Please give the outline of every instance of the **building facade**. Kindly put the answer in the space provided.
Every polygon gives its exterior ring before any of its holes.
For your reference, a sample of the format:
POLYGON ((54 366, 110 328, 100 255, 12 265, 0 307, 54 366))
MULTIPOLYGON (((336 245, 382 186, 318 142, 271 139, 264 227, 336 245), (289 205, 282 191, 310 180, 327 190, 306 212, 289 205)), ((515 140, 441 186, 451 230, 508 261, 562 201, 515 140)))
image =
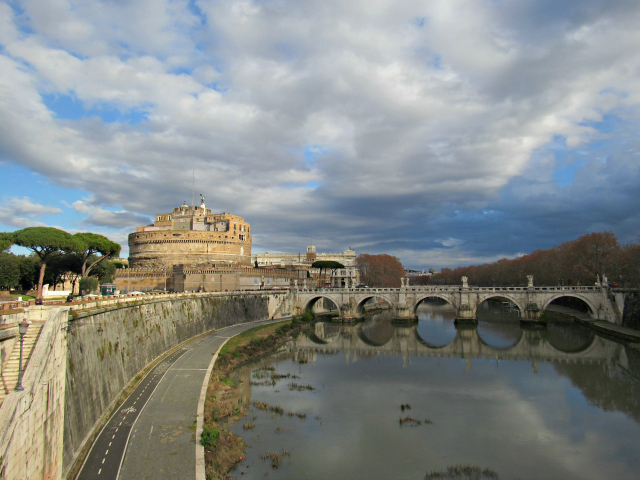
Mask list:
POLYGON ((316 253, 316 246, 308 246, 306 253, 257 253, 252 255, 252 264, 257 263, 258 267, 275 268, 307 268, 315 286, 325 286, 329 283, 331 287, 355 287, 359 282, 359 273, 356 267, 356 252, 352 249, 348 249, 341 253, 316 253), (316 261, 336 261, 342 264, 345 268, 336 270, 331 276, 328 272, 322 272, 323 279, 319 279, 320 271, 310 267, 316 261))
POLYGON ((234 265, 250 265, 252 240, 250 226, 242 217, 227 213, 214 214, 205 205, 203 196, 201 196, 201 206, 188 206, 184 204, 169 213, 156 215, 154 224, 138 227, 136 232, 129 235, 128 242, 130 251, 129 258, 130 266, 134 268, 171 268, 175 265, 187 265, 212 264, 222 267, 228 267, 234 265))

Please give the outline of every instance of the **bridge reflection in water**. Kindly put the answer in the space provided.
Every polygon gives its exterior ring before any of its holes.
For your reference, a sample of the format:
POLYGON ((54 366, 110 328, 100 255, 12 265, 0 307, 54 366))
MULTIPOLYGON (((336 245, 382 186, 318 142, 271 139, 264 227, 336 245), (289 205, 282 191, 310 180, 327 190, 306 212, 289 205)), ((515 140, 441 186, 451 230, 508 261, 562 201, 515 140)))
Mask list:
POLYGON ((571 324, 551 325, 545 330, 522 330, 517 319, 502 318, 494 316, 492 320, 482 320, 476 325, 454 325, 455 312, 436 306, 430 309, 428 319, 409 326, 393 325, 390 313, 377 314, 361 324, 348 326, 322 322, 316 323, 314 333, 297 339, 288 346, 297 359, 313 359, 317 353, 329 354, 344 353, 347 363, 358 361, 358 357, 387 356, 402 356, 404 366, 408 365, 413 357, 461 358, 466 360, 467 369, 471 368, 473 359, 518 360, 531 360, 533 371, 537 372, 538 362, 602 365, 606 367, 613 363, 625 365, 624 349, 621 345, 604 339, 580 326, 571 324), (428 328, 422 328, 424 321, 430 322, 428 328))
POLYGON ((609 341, 576 324, 550 324, 546 330, 522 330, 518 319, 499 314, 480 319, 477 326, 454 323, 452 312, 442 305, 419 311, 419 323, 403 327, 384 314, 351 326, 325 322, 317 323, 311 335, 298 337, 270 358, 262 358, 247 370, 244 382, 251 382, 248 371, 271 368, 282 380, 252 385, 252 400, 282 407, 286 411, 309 415, 305 421, 287 416, 279 417, 252 407, 253 429, 236 424, 234 431, 245 437, 251 446, 234 473, 236 478, 258 479, 274 473, 268 463, 263 461, 265 450, 291 452, 291 456, 277 473, 279 478, 309 478, 315 480, 330 478, 425 478, 425 472, 446 471, 448 465, 468 464, 489 467, 503 478, 554 479, 580 480, 605 478, 638 479, 640 446, 636 440, 640 434, 640 351, 630 346, 609 341), (313 389, 301 391, 291 386, 289 378, 313 389), (413 429, 401 421, 423 421, 413 429))

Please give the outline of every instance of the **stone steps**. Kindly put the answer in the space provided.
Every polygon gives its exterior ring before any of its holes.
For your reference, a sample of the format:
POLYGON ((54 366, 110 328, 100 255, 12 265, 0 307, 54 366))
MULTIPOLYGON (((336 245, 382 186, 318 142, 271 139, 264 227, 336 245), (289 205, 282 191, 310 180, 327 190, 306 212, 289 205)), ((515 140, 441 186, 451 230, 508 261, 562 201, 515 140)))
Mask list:
MULTIPOLYGON (((11 354, 9 358, 2 366, 2 371, 0 377, 0 405, 8 394, 15 390, 17 384, 19 373, 20 347, 19 336, 18 336, 11 354)), ((26 368, 32 352, 41 330, 45 322, 32 322, 29 327, 24 337, 23 348, 23 373, 26 368)))

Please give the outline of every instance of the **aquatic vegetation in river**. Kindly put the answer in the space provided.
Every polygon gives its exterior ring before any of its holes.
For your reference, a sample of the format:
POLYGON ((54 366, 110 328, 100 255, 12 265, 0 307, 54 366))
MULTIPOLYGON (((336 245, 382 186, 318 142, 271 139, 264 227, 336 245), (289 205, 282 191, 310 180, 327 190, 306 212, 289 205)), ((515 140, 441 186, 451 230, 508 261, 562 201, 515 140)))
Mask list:
POLYGON ((289 384, 288 383, 289 390, 294 391, 294 390, 301 391, 307 390, 311 391, 316 389, 310 385, 300 385, 294 382, 293 382, 289 384))
POLYGON ((446 471, 433 471, 425 475, 425 480, 443 479, 444 480, 499 480, 498 474, 494 471, 488 468, 482 469, 480 467, 469 465, 454 465, 448 467, 446 471))
POLYGON ((284 411, 281 407, 277 406, 271 406, 265 403, 258 402, 256 401, 252 401, 251 403, 254 407, 264 411, 270 411, 279 415, 283 415, 284 411))
POLYGON ((272 468, 277 469, 280 465, 284 457, 290 457, 290 452, 286 450, 282 450, 280 453, 267 451, 265 455, 260 455, 260 459, 264 460, 271 459, 272 468))
POLYGON ((401 427, 405 424, 407 424, 411 427, 420 426, 418 425, 427 424, 432 424, 432 421, 428 419, 423 420, 425 421, 418 420, 409 416, 403 418, 402 417, 399 419, 399 423, 401 427))

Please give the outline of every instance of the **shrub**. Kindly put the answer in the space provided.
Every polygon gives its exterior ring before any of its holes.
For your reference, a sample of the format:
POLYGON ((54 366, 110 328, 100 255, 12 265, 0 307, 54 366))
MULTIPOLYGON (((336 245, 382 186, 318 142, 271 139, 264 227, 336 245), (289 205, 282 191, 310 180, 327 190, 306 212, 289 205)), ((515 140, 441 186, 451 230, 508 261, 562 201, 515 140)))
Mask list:
POLYGON ((304 323, 305 322, 309 323, 315 320, 315 315, 313 311, 309 309, 307 309, 303 314, 301 319, 304 323))
POLYGON ((203 446, 208 447, 213 446, 217 446, 217 441, 220 436, 220 431, 214 427, 204 426, 200 441, 203 446))

